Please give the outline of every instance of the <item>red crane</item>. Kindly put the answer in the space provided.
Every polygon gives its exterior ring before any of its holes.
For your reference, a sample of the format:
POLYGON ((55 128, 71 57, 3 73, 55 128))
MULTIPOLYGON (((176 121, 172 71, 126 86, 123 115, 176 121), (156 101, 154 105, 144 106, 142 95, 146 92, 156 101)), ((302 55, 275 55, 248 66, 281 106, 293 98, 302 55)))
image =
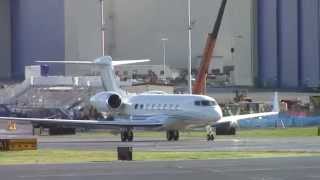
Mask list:
POLYGON ((224 13, 227 0, 222 0, 218 15, 212 32, 208 34, 207 40, 206 41, 206 45, 204 49, 201 63, 198 72, 195 83, 193 86, 193 94, 204 94, 205 92, 205 85, 209 67, 214 50, 219 31, 224 13))

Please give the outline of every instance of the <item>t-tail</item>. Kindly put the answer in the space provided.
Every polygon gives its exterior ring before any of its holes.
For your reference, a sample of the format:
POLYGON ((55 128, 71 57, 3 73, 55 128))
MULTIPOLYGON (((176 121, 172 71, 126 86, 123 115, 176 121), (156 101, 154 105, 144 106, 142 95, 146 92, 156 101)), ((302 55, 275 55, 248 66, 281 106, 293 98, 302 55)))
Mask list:
POLYGON ((36 61, 39 63, 51 63, 72 64, 76 64, 93 66, 97 67, 100 73, 102 84, 105 91, 112 91, 117 93, 123 97, 127 94, 120 88, 120 87, 117 80, 116 81, 116 76, 114 72, 113 67, 116 66, 130 64, 145 62, 151 61, 149 59, 135 60, 130 60, 112 61, 112 57, 108 56, 103 56, 91 61, 36 61))

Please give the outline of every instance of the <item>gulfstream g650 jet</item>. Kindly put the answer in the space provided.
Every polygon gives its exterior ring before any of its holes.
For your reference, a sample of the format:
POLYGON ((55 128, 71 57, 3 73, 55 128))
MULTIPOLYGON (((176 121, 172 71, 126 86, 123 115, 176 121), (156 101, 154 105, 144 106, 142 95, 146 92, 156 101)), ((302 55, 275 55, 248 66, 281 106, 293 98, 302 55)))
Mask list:
POLYGON ((28 121, 36 125, 47 124, 56 124, 64 126, 78 126, 107 128, 118 128, 121 132, 121 141, 133 141, 133 130, 138 127, 142 127, 146 129, 163 130, 167 131, 167 140, 176 142, 179 138, 179 130, 187 129, 191 127, 212 126, 220 122, 227 122, 225 121, 235 122, 240 119, 268 116, 277 114, 277 111, 273 112, 234 116, 224 118, 221 109, 215 99, 210 97, 201 95, 179 94, 151 93, 147 93, 135 95, 130 95, 123 91, 118 85, 112 67, 127 64, 145 62, 150 60, 136 60, 114 61, 108 56, 104 56, 92 61, 43 61, 40 63, 56 63, 79 64, 86 64, 89 66, 96 66, 100 71, 104 89, 105 91, 98 93, 90 98, 90 102, 99 112, 108 112, 109 116, 108 118, 96 120, 78 120, 56 119, 25 118, 5 117, 0 117, 3 120, 28 121))

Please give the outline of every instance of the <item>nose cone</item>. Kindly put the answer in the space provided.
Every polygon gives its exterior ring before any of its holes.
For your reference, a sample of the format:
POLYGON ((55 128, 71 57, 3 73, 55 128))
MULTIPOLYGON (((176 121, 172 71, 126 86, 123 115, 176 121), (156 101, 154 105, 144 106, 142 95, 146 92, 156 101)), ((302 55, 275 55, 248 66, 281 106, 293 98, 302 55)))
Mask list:
POLYGON ((218 106, 216 106, 215 108, 214 106, 215 116, 214 120, 216 121, 220 120, 223 116, 223 114, 221 108, 218 106))

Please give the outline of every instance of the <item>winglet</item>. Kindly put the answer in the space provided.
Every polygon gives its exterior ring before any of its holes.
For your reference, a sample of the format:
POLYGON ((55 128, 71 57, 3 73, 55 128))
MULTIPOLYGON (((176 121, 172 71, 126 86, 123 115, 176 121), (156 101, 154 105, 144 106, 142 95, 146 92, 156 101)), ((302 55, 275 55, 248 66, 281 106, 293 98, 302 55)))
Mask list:
POLYGON ((278 92, 274 92, 273 103, 273 107, 272 112, 280 112, 279 101, 278 96, 278 92))

